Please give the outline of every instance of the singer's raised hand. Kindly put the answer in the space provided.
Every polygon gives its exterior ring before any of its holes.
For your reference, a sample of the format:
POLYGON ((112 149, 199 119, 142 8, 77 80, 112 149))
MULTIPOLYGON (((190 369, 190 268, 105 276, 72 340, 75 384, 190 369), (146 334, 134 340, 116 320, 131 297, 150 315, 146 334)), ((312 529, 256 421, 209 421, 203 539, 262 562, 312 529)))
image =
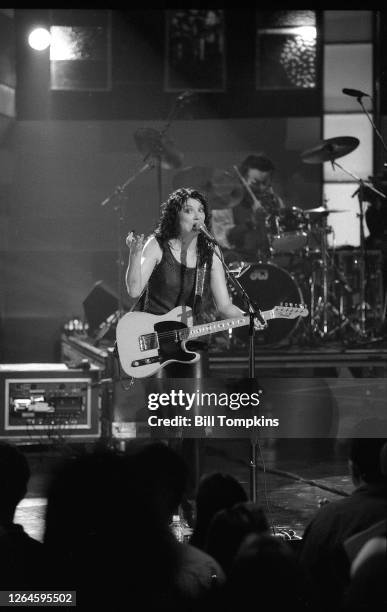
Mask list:
POLYGON ((132 231, 126 236, 126 244, 129 248, 131 256, 135 256, 141 254, 144 246, 145 242, 144 234, 137 235, 132 231))

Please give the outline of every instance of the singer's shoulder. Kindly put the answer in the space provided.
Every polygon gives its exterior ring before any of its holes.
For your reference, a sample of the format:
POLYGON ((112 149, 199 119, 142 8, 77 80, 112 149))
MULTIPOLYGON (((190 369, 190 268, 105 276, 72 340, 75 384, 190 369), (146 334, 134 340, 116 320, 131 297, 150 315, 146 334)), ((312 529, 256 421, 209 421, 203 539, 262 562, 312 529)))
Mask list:
POLYGON ((162 254, 162 249, 161 244, 158 238, 152 233, 147 239, 144 248, 143 254, 147 257, 154 257, 159 259, 162 254))

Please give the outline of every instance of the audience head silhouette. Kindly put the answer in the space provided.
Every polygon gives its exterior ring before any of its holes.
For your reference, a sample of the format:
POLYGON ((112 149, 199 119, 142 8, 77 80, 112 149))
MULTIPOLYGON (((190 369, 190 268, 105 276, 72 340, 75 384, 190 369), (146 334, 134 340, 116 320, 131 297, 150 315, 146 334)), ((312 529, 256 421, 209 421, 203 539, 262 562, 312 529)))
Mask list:
POLYGON ((204 475, 200 480, 196 496, 196 521, 194 530, 191 539, 191 544, 203 549, 205 545, 209 524, 218 511, 231 507, 237 503, 247 501, 247 495, 241 484, 232 475, 219 472, 215 472, 204 475))
POLYGON ((243 541, 248 535, 253 534, 269 533, 269 524, 263 509, 259 506, 252 502, 243 502, 226 509, 218 512, 214 517, 209 528, 207 538, 206 551, 217 560, 227 575, 229 572, 236 554, 243 541))
POLYGON ((153 497, 153 503, 158 509, 159 515, 164 521, 169 523, 173 514, 176 514, 181 503, 187 486, 188 478, 188 469, 182 457, 174 450, 162 442, 141 442, 128 448, 127 455, 133 463, 133 467, 138 485, 144 489, 147 495, 153 497))
POLYGON ((271 609, 275 610, 286 609, 309 610, 318 609, 312 605, 311 594, 305 575, 295 555, 288 544, 282 540, 268 534, 252 534, 245 539, 237 554, 229 575, 229 583, 226 590, 230 609, 240 608, 241 598, 241 592, 245 601, 251 601, 257 598, 260 609, 271 609))
POLYGON ((382 421, 378 419, 366 419, 359 423, 355 428, 353 432, 353 436, 350 441, 349 450, 349 465, 351 474, 355 485, 363 483, 379 483, 387 479, 382 470, 381 453, 383 448, 387 441, 387 438, 370 437, 366 434, 383 430, 382 425, 386 425, 386 421, 382 421))
MULTIPOLYGON (((48 491, 48 495, 44 541, 51 557, 54 574, 52 581, 53 586, 67 588, 69 584, 75 585, 80 597, 80 603, 113 607, 125 602, 130 593, 131 601, 142 601, 143 608, 156 609, 163 600, 169 605, 177 596, 174 590, 174 580, 178 563, 178 557, 173 536, 165 519, 165 508, 171 505, 168 492, 165 507, 160 502, 161 491, 167 491, 168 478, 160 464, 153 467, 159 474, 159 483, 149 472, 154 456, 150 448, 138 453, 123 453, 113 450, 102 450, 67 461, 56 473, 48 491), (58 575, 63 583, 58 585, 58 575)), ((162 452, 159 447, 156 454, 159 459, 162 452)))

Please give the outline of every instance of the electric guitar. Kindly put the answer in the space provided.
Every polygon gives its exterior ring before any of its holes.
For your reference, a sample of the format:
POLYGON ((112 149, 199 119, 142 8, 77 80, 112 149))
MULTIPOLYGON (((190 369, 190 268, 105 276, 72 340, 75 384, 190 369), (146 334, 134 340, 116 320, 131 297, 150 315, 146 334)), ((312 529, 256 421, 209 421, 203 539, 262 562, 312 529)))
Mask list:
MULTIPOLYGON (((179 306, 169 312, 160 316, 142 312, 130 312, 124 315, 118 322, 116 332, 117 349, 121 365, 125 373, 135 378, 143 378, 153 375, 161 368, 172 362, 195 363, 201 356, 196 352, 187 350, 186 342, 202 336, 249 325, 250 321, 249 315, 236 317, 192 326, 192 311, 189 307, 179 306)), ((299 316, 304 317, 308 315, 307 307, 300 305, 282 305, 261 313, 265 322, 278 318, 293 319, 299 316)))

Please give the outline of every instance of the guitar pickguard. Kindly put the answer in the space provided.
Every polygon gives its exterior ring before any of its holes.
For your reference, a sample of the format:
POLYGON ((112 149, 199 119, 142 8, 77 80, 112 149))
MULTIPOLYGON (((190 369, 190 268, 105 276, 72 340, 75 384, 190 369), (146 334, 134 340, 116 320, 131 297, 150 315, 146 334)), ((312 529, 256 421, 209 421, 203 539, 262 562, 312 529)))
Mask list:
POLYGON ((164 363, 165 361, 172 360, 187 362, 193 361, 196 357, 196 353, 188 353, 181 347, 181 343, 177 342, 178 338, 177 333, 178 330, 186 329, 188 327, 183 323, 172 321, 161 321, 155 324, 154 329, 158 336, 159 346, 159 351, 160 363, 164 363))

